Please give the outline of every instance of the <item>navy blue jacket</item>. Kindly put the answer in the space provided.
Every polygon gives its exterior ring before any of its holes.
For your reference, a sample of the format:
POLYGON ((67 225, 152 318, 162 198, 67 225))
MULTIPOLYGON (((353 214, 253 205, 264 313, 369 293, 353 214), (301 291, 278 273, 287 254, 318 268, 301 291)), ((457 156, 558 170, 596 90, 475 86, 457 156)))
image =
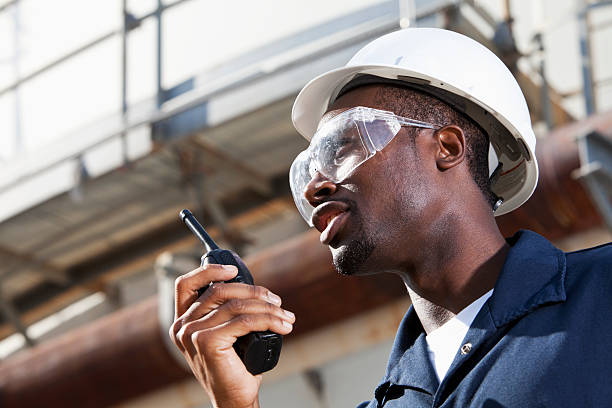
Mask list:
POLYGON ((551 245, 549 241, 534 232, 522 231, 507 241, 512 245, 493 292, 474 320, 462 343, 463 352, 459 350, 446 376, 440 384, 428 357, 424 330, 412 306, 400 324, 383 381, 375 390, 375 399, 358 407, 489 407, 612 407, 612 243, 567 254, 551 245))

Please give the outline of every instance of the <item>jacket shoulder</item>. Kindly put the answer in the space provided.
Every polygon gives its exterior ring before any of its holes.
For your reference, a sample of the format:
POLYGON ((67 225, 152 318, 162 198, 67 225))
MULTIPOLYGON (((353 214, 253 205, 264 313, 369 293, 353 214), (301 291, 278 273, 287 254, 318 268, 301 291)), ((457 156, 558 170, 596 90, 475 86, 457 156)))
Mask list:
POLYGON ((572 286, 572 283, 578 283, 575 281, 591 282, 592 284, 609 286, 612 285, 612 243, 607 243, 594 247, 566 253, 566 269, 568 286, 572 286))
POLYGON ((604 244, 571 252, 567 252, 566 255, 568 262, 591 263, 589 264, 598 265, 602 263, 612 262, 612 242, 604 244))

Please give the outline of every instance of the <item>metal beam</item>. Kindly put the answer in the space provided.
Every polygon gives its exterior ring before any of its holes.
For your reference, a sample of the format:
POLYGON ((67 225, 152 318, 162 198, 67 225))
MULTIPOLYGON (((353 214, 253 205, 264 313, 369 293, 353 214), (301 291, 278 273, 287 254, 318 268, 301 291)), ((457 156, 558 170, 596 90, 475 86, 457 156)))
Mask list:
POLYGON ((155 12, 155 17, 157 21, 156 40, 156 105, 158 109, 161 106, 164 100, 164 93, 162 85, 162 64, 163 60, 162 51, 162 15, 164 8, 162 0, 157 0, 157 8, 155 12))
POLYGON ((59 268, 48 262, 41 260, 30 254, 22 253, 13 249, 8 248, 0 244, 0 256, 10 258, 28 266, 33 267, 38 274, 53 282, 63 285, 67 284, 69 280, 65 269, 59 268))
MULTIPOLYGON (((14 299, 15 306, 20 314, 26 314, 32 311, 39 310, 44 304, 52 302, 64 292, 72 288, 84 287, 103 276, 128 264, 136 259, 148 259, 148 264, 152 267, 154 260, 154 255, 191 235, 179 221, 177 216, 180 206, 175 210, 170 209, 171 214, 157 214, 154 221, 145 233, 135 236, 126 236, 122 241, 114 242, 112 246, 99 249, 88 258, 76 264, 66 267, 66 272, 71 281, 67 286, 59 287, 55 284, 43 283, 14 299)), ((273 191, 272 196, 264 197, 252 192, 246 192, 238 196, 223 201, 224 210, 230 218, 241 217, 253 211, 258 211, 268 200, 281 197, 290 200, 287 183, 284 175, 273 181, 273 191)), ((209 215, 200 220, 207 225, 214 225, 209 215)), ((0 325, 0 339, 2 333, 8 334, 6 330, 0 325)), ((236 225, 230 220, 230 225, 236 225)), ((177 206, 186 204, 177 203, 177 206)))
MULTIPOLYGON (((5 93, 14 89, 24 83, 53 68, 59 64, 80 54, 92 47, 97 45, 116 35, 121 35, 124 31, 123 27, 119 29, 114 29, 107 32, 77 48, 76 48, 27 75, 20 78, 3 88, 0 88, 0 96, 5 93)), ((156 10, 155 12, 149 13, 133 20, 130 20, 132 24, 126 29, 128 31, 136 27, 144 20, 157 15, 158 11, 156 10)), ((178 0, 172 3, 164 5, 161 8, 160 13, 166 10, 190 0, 178 0)), ((6 4, 0 6, 0 13, 9 6, 16 4, 19 0, 14 0, 6 4)))
POLYGON ((463 0, 463 3, 465 3, 471 7, 487 24, 493 28, 498 24, 498 21, 492 16, 481 6, 474 0, 463 0))
POLYGON ((8 8, 16 4, 20 0, 11 0, 9 1, 8 1, 4 4, 0 6, 0 13, 5 11, 8 8))
MULTIPOLYGON (((523 205, 510 213, 496 218, 497 222, 504 234, 508 236, 520 228, 531 229, 551 239, 559 239, 603 224, 602 217, 589 194, 581 182, 574 177, 575 171, 582 166, 576 139, 587 129, 597 130, 603 134, 609 134, 612 130, 612 111, 606 114, 594 115, 576 123, 553 130, 550 134, 539 140, 536 153, 540 171, 538 185, 532 197, 523 205)), ((606 140, 610 141, 612 137, 608 136, 606 140)))
MULTIPOLYGON (((261 104, 287 97, 299 89, 301 83, 305 83, 310 78, 313 67, 318 67, 323 59, 345 57, 341 54, 374 38, 398 28, 398 20, 386 14, 375 15, 366 21, 362 21, 352 26, 343 26, 338 31, 321 38, 313 29, 298 33, 297 38, 307 33, 312 36, 316 36, 316 40, 299 47, 285 47, 276 55, 252 62, 214 81, 207 81, 205 85, 165 102, 161 109, 137 113, 129 112, 129 122, 123 123, 120 117, 115 118, 116 122, 111 129, 106 130, 101 134, 91 137, 92 142, 76 151, 69 151, 61 157, 46 161, 47 156, 41 156, 43 161, 38 167, 24 171, 0 185, 0 194, 27 180, 48 170, 61 163, 75 159, 83 153, 135 128, 142 125, 161 122, 196 107, 209 102, 216 97, 231 95, 239 90, 256 89, 265 85, 268 91, 262 97, 261 104), (287 85, 271 91, 266 81, 277 80, 280 75, 287 85), (283 89, 281 96, 279 89, 283 89)), ((417 19, 445 8, 456 1, 445 0, 439 5, 429 7, 422 11, 417 9, 417 19)), ((204 127, 216 126, 228 118, 223 118, 205 123, 204 127)), ((249 101, 239 101, 239 107, 247 106, 257 108, 249 101)), ((180 3, 178 1, 164 7, 170 7, 180 3)), ((363 14, 357 11, 355 15, 363 14)))
MULTIPOLYGON (((243 246, 251 241, 244 236, 239 228, 230 226, 226 212, 220 203, 222 197, 220 193, 211 186, 206 173, 193 168, 194 164, 192 156, 188 156, 192 159, 185 164, 181 163, 181 167, 185 173, 184 178, 187 189, 192 199, 191 201, 196 204, 195 212, 198 216, 206 212, 210 216, 212 223, 220 229, 223 238, 228 241, 232 249, 239 253, 242 252, 243 246)), ((184 159, 185 155, 180 155, 181 159, 184 159)))
POLYGON ((0 312, 4 315, 6 319, 12 323, 18 333, 22 335, 25 341, 27 346, 32 347, 36 344, 33 339, 31 339, 27 333, 27 329, 20 319, 19 314, 15 309, 13 305, 10 301, 6 299, 1 290, 0 291, 0 312))
POLYGON ((581 167, 573 174, 584 183, 590 193, 594 203, 596 204, 609 229, 612 231, 612 141, 607 138, 596 131, 592 131, 582 136, 577 140, 580 147, 581 167))
POLYGON ((211 143, 201 138, 192 138, 187 142, 190 144, 220 160, 232 169, 242 174, 257 191, 264 195, 269 195, 271 192, 271 187, 269 179, 256 169, 246 164, 241 160, 228 153, 221 148, 215 146, 211 143))
MULTIPOLYGON (((462 6, 449 11, 448 15, 449 19, 449 23, 448 28, 465 34, 484 45, 499 56, 501 55, 499 51, 490 38, 488 38, 476 27, 464 13, 462 6)), ((543 106, 540 101, 541 89, 529 76, 522 72, 518 71, 515 74, 516 79, 523 92, 529 106, 532 117, 538 117, 542 115, 543 106)), ((552 116, 554 126, 560 126, 572 122, 574 119, 561 104, 561 97, 554 88, 548 86, 548 92, 552 107, 552 116)), ((495 29, 495 25, 491 25, 494 21, 490 15, 480 7, 474 9, 485 24, 489 24, 492 31, 495 29)), ((473 0, 466 3, 464 7, 471 7, 470 3, 475 4, 473 0)))
POLYGON ((0 96, 22 85, 23 83, 28 81, 53 68, 59 64, 69 59, 78 55, 92 47, 95 46, 120 33, 121 30, 116 29, 110 31, 83 45, 39 68, 11 83, 3 88, 0 88, 0 96))
POLYGON ((593 9, 599 8, 604 6, 608 6, 612 5, 612 0, 601 0, 590 3, 588 3, 586 7, 590 10, 593 9))
POLYGON ((582 0, 582 9, 578 14, 579 40, 581 59, 581 66, 583 81, 583 85, 586 115, 588 116, 593 114, 597 110, 596 97, 593 81, 593 69, 591 35, 592 28, 590 23, 589 8, 587 0, 582 0))

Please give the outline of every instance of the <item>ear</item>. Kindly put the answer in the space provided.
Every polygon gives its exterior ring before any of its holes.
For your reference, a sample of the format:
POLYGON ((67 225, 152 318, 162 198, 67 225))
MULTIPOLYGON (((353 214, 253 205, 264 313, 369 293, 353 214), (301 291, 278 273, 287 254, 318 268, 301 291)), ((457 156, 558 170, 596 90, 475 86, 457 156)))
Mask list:
POLYGON ((437 167, 442 171, 450 169, 463 162, 465 153, 465 137, 461 128, 454 125, 448 125, 437 131, 435 135, 438 149, 436 159, 437 167))

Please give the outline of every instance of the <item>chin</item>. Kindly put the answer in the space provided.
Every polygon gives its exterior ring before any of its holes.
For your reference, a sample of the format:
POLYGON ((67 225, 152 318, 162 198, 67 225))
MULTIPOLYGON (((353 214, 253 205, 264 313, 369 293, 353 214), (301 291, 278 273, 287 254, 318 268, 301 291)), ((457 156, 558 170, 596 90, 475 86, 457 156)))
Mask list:
POLYGON ((362 236, 360 239, 353 240, 336 248, 330 248, 333 258, 334 265, 339 274, 347 276, 369 274, 375 272, 368 270, 367 262, 375 247, 373 242, 362 236))

